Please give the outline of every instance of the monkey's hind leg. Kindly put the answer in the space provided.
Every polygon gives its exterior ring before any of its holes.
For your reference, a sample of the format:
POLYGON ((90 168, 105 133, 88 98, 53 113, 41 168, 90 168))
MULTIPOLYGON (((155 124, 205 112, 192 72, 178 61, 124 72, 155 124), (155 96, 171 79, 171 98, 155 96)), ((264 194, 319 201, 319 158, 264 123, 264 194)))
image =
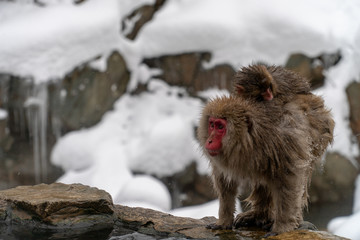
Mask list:
POLYGON ((269 230, 273 223, 269 215, 270 208, 271 206, 272 200, 269 189, 263 185, 256 185, 253 190, 250 196, 246 200, 250 205, 250 210, 246 212, 238 214, 235 219, 234 224, 235 228, 246 227, 250 227, 252 226, 259 227, 265 230, 269 230))
POLYGON ((303 201, 303 197, 305 188, 304 183, 299 175, 287 175, 286 179, 279 180, 276 187, 275 185, 273 190, 274 206, 274 217, 273 215, 274 222, 271 229, 271 233, 281 233, 293 230, 298 228, 303 219, 302 213, 303 201))

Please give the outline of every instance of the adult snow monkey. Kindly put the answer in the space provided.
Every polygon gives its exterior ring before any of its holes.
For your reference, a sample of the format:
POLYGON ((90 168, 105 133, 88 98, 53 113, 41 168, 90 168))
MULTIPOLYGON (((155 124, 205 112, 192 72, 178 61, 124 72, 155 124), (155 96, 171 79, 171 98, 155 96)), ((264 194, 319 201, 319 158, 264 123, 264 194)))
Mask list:
POLYGON ((329 111, 325 108, 322 98, 305 91, 299 91, 295 90, 293 95, 287 98, 278 94, 280 84, 274 85, 283 79, 273 78, 277 75, 270 71, 266 72, 262 67, 256 74, 257 68, 252 68, 256 72, 249 74, 256 80, 264 82, 261 78, 272 78, 273 86, 268 89, 264 88, 256 93, 247 90, 247 85, 241 85, 242 90, 230 96, 217 98, 209 102, 203 110, 198 130, 198 137, 200 144, 212 167, 212 178, 215 190, 220 200, 219 217, 217 222, 207 227, 213 229, 231 229, 232 227, 259 226, 270 232, 266 235, 274 235, 296 229, 303 220, 303 208, 307 206, 308 196, 307 189, 310 183, 312 169, 315 162, 319 160, 333 139, 334 122, 329 111), (251 184, 252 192, 246 200, 249 204, 251 210, 238 214, 234 219, 235 201, 238 194, 238 187, 244 179, 251 184), (268 97, 270 92, 273 97, 268 97))

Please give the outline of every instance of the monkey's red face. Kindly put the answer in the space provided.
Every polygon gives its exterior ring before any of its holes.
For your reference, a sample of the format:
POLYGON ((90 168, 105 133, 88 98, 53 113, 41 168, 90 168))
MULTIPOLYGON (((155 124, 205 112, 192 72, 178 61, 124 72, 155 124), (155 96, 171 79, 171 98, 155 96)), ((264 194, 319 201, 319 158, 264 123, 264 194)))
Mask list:
POLYGON ((222 139, 225 135, 226 133, 226 129, 227 121, 224 119, 220 118, 216 118, 210 117, 208 121, 208 138, 206 142, 205 147, 210 155, 214 156, 218 155, 221 151, 222 147, 222 139))

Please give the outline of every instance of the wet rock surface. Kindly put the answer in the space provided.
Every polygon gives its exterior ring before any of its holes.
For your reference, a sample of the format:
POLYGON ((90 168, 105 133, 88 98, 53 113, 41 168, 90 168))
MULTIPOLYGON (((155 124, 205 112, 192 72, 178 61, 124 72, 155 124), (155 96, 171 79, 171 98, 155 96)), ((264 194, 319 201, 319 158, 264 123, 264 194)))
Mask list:
MULTIPOLYGON (((125 239, 144 239, 151 236, 155 239, 169 238, 196 239, 261 239, 265 232, 254 229, 241 229, 221 231, 206 230, 206 225, 217 220, 213 217, 207 217, 200 219, 196 219, 173 216, 169 214, 142 208, 134 208, 118 205, 113 205, 110 195, 102 190, 78 184, 69 185, 58 183, 48 185, 44 184, 32 186, 23 186, 11 189, 0 191, 0 237, 6 237, 6 239, 14 239, 18 237, 29 239, 62 239, 70 237, 88 237, 85 239, 124 239, 120 236, 129 236, 125 239)), ((275 236, 267 239, 345 239, 322 231, 304 230, 298 230, 275 236)), ((303 225, 308 229, 308 225, 303 225)))

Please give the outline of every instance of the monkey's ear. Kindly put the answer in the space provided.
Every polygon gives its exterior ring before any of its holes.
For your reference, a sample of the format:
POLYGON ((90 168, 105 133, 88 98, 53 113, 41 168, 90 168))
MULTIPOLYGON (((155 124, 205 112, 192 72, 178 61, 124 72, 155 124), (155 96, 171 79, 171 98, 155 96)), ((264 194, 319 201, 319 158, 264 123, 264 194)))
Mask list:
POLYGON ((245 88, 243 86, 236 84, 235 87, 235 89, 238 95, 243 95, 245 91, 245 88))
POLYGON ((272 91, 270 87, 266 89, 265 92, 261 93, 262 96, 265 101, 271 101, 273 98, 274 97, 272 91))

